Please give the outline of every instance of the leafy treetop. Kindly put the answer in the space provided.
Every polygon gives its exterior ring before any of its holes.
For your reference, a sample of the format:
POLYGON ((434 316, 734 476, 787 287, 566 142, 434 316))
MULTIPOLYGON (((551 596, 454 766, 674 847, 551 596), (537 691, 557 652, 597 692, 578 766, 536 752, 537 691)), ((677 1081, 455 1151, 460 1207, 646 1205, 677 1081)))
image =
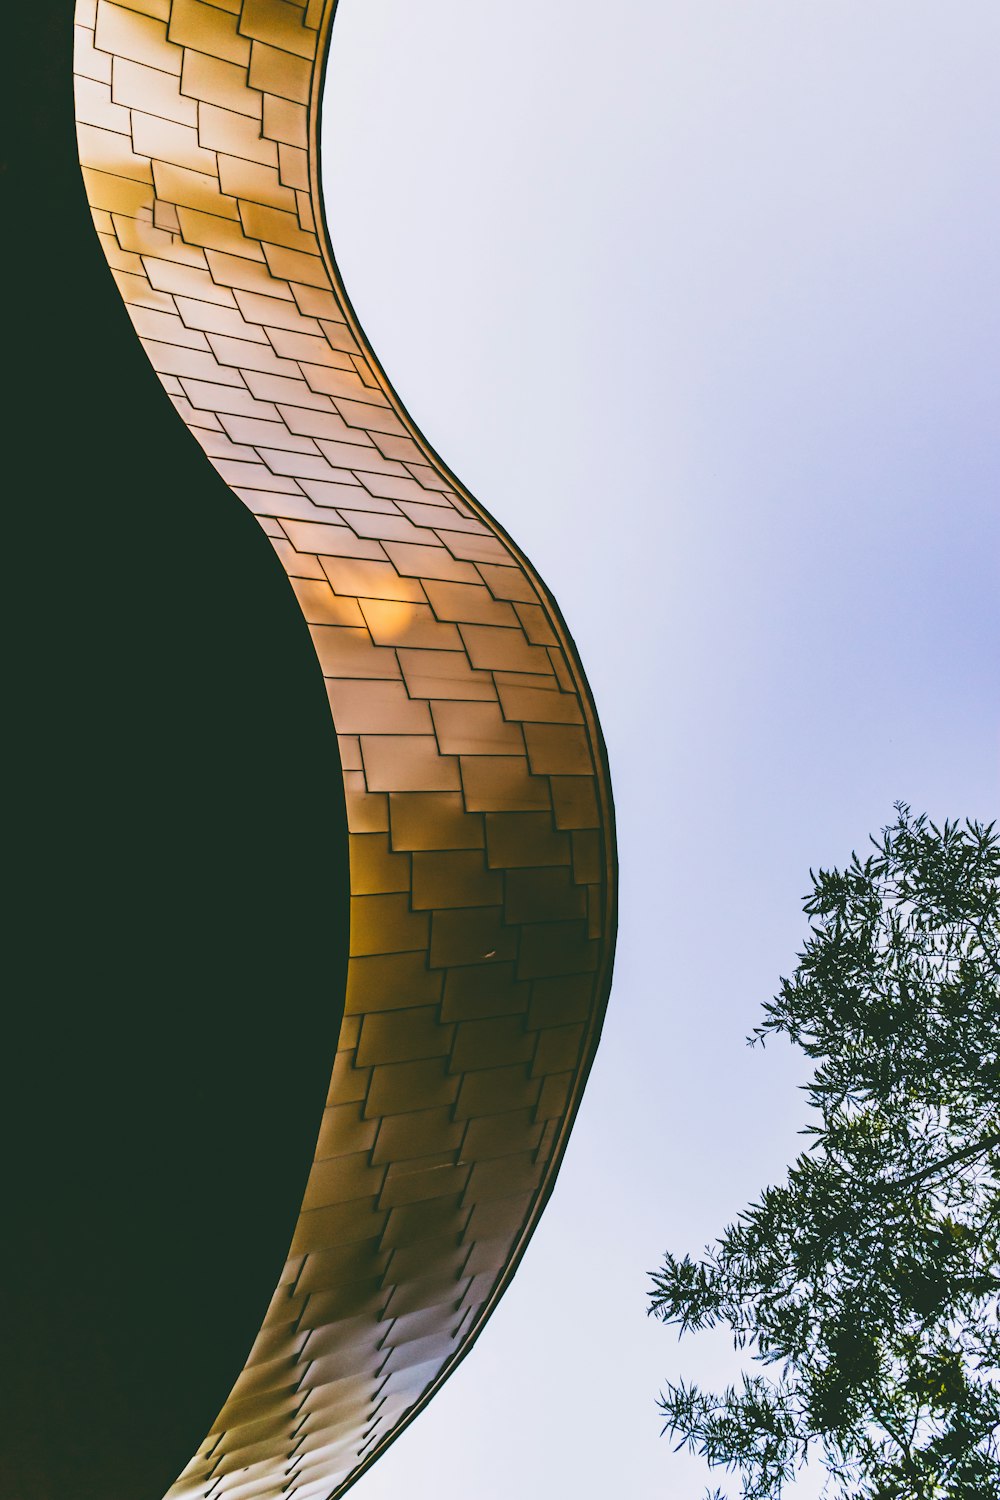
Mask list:
POLYGON ((815 1122, 804 1132, 813 1139, 780 1186, 768 1188, 699 1260, 668 1255, 653 1280, 650 1312, 683 1332, 724 1325, 763 1369, 717 1396, 686 1383, 668 1384, 660 1398, 666 1429, 716 1467, 738 1474, 744 1500, 776 1500, 805 1461, 822 1460, 829 1500, 1000 1500, 1000 917, 1000 845, 993 824, 946 822, 940 827, 897 803, 897 821, 844 870, 819 871, 804 906, 812 927, 793 977, 782 981, 750 1043, 784 1032, 816 1065, 806 1091, 815 1122))

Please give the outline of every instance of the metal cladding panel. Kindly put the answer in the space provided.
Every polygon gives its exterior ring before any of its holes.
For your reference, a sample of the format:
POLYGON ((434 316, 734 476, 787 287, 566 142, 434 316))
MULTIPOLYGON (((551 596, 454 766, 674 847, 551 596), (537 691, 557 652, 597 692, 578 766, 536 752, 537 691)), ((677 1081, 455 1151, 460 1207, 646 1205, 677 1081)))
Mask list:
POLYGON ((80 159, 96 229, 138 335, 182 421, 273 542, 312 634, 339 739, 350 835, 351 941, 345 1015, 313 1167, 284 1272, 242 1373, 169 1498, 340 1495, 436 1390, 468 1348, 506 1285, 549 1193, 596 1046, 610 981, 615 922, 613 809, 599 725, 575 650, 551 597, 515 544, 444 466, 402 408, 360 330, 324 235, 316 130, 334 0, 129 0, 78 0, 76 102, 80 159))

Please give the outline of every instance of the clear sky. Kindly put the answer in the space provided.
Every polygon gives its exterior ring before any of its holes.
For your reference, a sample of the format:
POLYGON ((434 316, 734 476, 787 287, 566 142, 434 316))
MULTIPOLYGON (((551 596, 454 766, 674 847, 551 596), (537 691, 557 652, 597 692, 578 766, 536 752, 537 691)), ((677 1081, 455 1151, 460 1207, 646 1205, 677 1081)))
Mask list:
POLYGON ((843 863, 903 798, 934 816, 998 813, 998 396, 1000 392, 1000 9, 995 0, 547 0, 515 5, 456 0, 340 0, 325 103, 324 178, 333 245, 363 325, 405 404, 442 456, 528 553, 561 603, 593 688, 608 743, 621 840, 620 950, 604 1038, 555 1194, 510 1290, 472 1354, 428 1409, 357 1488, 358 1500, 592 1500, 700 1496, 706 1471, 660 1438, 654 1398, 664 1377, 720 1380, 734 1368, 723 1338, 685 1340, 645 1319, 646 1275, 667 1248, 696 1251, 788 1164, 804 1117, 797 1057, 782 1045, 748 1053, 743 1039, 797 954, 809 866, 843 863))

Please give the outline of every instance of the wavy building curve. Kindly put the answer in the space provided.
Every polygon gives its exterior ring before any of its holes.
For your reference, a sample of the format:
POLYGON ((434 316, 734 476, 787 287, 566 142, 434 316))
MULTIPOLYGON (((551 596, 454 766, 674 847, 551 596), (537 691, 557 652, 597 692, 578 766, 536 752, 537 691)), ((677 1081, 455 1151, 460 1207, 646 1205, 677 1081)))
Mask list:
POLYGON ((471 1345, 509 1280, 551 1188, 595 1049, 608 993, 615 929, 613 808, 598 721, 575 650, 552 598, 514 543, 447 469, 404 411, 368 345, 338 275, 323 223, 316 129, 335 0, 78 0, 74 73, 80 161, 98 235, 139 337, 183 423, 271 539, 310 628, 339 741, 350 830, 351 937, 345 1013, 309 1183, 283 1274, 242 1373, 169 1496, 171 1500, 341 1495, 433 1394, 471 1345))

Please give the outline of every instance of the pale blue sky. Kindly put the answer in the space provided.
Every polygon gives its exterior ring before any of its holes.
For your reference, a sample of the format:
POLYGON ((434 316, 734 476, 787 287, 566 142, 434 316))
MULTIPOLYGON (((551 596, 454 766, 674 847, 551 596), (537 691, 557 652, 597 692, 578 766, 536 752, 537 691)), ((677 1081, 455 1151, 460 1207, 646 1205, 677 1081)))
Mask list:
POLYGON ((646 1274, 666 1247, 696 1250, 788 1163, 803 1119, 797 1059, 781 1046, 749 1054, 742 1040, 797 952, 809 865, 840 863, 890 816, 897 796, 936 816, 997 813, 997 500, 1000 463, 994 425, 1000 381, 1000 9, 994 0, 787 0, 555 0, 505 6, 462 0, 340 0, 325 109, 324 177, 333 243, 362 323, 404 402, 440 453, 532 558, 560 601, 590 678, 608 742, 620 831, 621 919, 618 967, 601 1049, 555 1195, 510 1291, 461 1371, 356 1490, 360 1500, 538 1500, 699 1496, 706 1471, 659 1439, 655 1394, 668 1375, 721 1379, 730 1367, 724 1340, 684 1341, 645 1319, 646 1274))

